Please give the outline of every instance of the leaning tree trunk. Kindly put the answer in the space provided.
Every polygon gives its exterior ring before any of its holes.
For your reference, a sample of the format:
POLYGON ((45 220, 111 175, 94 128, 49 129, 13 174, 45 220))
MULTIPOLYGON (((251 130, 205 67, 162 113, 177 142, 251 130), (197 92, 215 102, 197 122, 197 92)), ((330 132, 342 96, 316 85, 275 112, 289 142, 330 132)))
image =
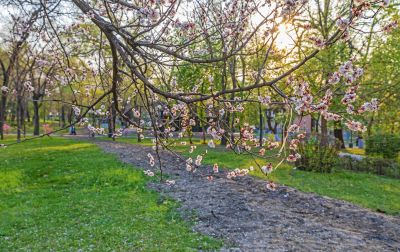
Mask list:
POLYGON ((34 113, 33 118, 34 130, 33 134, 36 136, 40 134, 40 126, 39 109, 39 104, 36 98, 34 98, 33 101, 33 111, 34 113))

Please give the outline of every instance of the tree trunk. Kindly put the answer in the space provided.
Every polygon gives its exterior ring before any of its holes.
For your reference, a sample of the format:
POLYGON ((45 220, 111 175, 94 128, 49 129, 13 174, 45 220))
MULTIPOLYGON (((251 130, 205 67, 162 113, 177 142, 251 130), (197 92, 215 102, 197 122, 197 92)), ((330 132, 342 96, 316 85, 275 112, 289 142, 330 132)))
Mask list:
POLYGON ((36 136, 40 134, 40 125, 39 110, 39 106, 38 102, 34 97, 33 104, 33 111, 34 113, 33 118, 34 130, 33 134, 36 136))
POLYGON ((45 124, 46 120, 46 113, 45 108, 47 107, 43 106, 43 119, 45 124))
POLYGON ((115 132, 116 114, 115 108, 113 103, 110 108, 110 115, 108 129, 109 127, 108 133, 108 137, 113 137, 113 136, 115 132))
POLYGON ((264 129, 263 124, 263 116, 261 103, 259 103, 259 144, 261 148, 263 145, 263 127, 264 129))
POLYGON ((17 142, 20 142, 21 138, 21 129, 22 123, 21 125, 22 114, 21 97, 20 95, 17 95, 17 142))
POLYGON ((4 138, 4 132, 3 132, 5 121, 6 103, 6 98, 7 100, 6 94, 2 92, 1 102, 0 111, 0 137, 2 141, 4 138))
POLYGON ((26 102, 25 105, 25 116, 27 120, 27 122, 28 122, 32 121, 30 119, 30 115, 29 111, 28 102, 26 102))
POLYGON ((266 112, 266 120, 268 128, 273 134, 276 134, 277 132, 277 124, 276 122, 274 123, 276 124, 272 125, 273 116, 272 118, 272 111, 268 109, 266 112))
POLYGON ((337 129, 334 129, 334 135, 336 139, 340 142, 340 147, 341 149, 345 149, 345 145, 343 137, 343 129, 341 128, 337 129))
MULTIPOLYGON (((226 146, 228 142, 228 131, 226 126, 225 127, 224 125, 225 131, 221 138, 221 144, 222 146, 226 146)), ((225 125, 230 125, 229 124, 230 113, 228 111, 224 116, 223 120, 225 121, 225 125)))
POLYGON ((321 129, 320 142, 321 146, 327 146, 329 142, 328 139, 328 128, 327 121, 322 115, 321 120, 321 129))
MULTIPOLYGON (((141 135, 137 133, 137 136, 138 142, 141 142, 142 140, 140 136, 141 135)), ((137 124, 140 128, 141 120, 139 117, 137 120, 137 124)), ((142 112, 142 108, 140 105, 139 107, 139 112, 140 116, 142 112)), ((143 134, 144 136, 144 131, 143 134)))
POLYGON ((341 122, 335 122, 334 127, 335 125, 334 130, 334 135, 335 139, 337 139, 340 143, 340 147, 341 149, 345 149, 345 145, 343 135, 343 130, 341 122))
POLYGON ((71 107, 68 114, 68 120, 69 124, 72 124, 73 116, 73 112, 74 114, 72 107, 71 107))

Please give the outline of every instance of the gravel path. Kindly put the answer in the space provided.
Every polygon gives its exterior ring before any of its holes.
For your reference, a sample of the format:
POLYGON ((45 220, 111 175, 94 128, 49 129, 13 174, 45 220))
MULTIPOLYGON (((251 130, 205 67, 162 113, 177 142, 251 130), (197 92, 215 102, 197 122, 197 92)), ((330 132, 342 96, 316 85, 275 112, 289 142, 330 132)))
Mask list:
MULTIPOLYGON (((192 218, 195 212, 195 230, 205 234, 224 239, 227 243, 225 251, 392 251, 396 252, 400 251, 400 218, 377 213, 358 207, 346 202, 301 192, 289 187, 281 186, 275 191, 266 190, 264 181, 250 177, 242 177, 231 180, 226 178, 226 171, 222 171, 210 183, 200 173, 213 168, 204 166, 196 173, 188 173, 185 169, 185 164, 170 153, 162 153, 162 163, 170 178, 176 180, 176 184, 172 186, 156 183, 148 185, 158 191, 181 202, 180 211, 185 218, 192 218)), ((117 154, 122 161, 132 164, 143 169, 149 169, 147 153, 152 152, 150 147, 107 141, 95 141, 99 146, 107 152, 117 154)))
POLYGON ((339 153, 339 156, 342 157, 350 157, 351 159, 359 161, 363 159, 364 157, 365 156, 355 154, 345 153, 341 152, 343 153, 339 153))

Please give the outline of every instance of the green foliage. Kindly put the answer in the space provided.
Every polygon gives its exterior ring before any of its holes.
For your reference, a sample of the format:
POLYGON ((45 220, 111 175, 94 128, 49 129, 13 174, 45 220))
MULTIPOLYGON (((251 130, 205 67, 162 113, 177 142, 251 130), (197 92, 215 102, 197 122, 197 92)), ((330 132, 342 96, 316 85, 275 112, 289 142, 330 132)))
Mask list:
POLYGON ((106 154, 93 144, 56 138, 28 142, 0 150, 1 161, 0 167, 0 251, 166 251, 183 251, 216 250, 221 246, 220 242, 192 231, 190 226, 181 220, 176 211, 177 203, 167 198, 161 198, 158 194, 147 189, 146 184, 150 179, 140 171, 120 162, 112 154, 106 154))
POLYGON ((384 157, 385 158, 393 159, 397 158, 398 154, 400 151, 400 136, 392 134, 378 134, 371 136, 366 139, 366 154, 369 155, 380 155, 384 157))
POLYGON ((338 157, 339 148, 337 144, 329 144, 325 146, 321 145, 319 141, 315 139, 310 139, 307 141, 302 141, 299 145, 298 153, 301 155, 301 158, 296 161, 296 165, 298 169, 306 171, 313 171, 325 173, 331 173, 334 167, 335 167, 335 163, 338 157))
POLYGON ((390 159, 387 159, 379 157, 366 157, 360 160, 355 160, 349 157, 345 157, 340 160, 338 164, 338 168, 349 170, 367 172, 379 175, 383 175, 395 178, 400 178, 400 164, 394 160, 390 159))
MULTIPOLYGON (((384 36, 377 38, 374 44, 374 48, 371 53, 370 57, 366 57, 367 69, 360 90, 365 95, 367 99, 372 98, 379 98, 380 105, 378 113, 374 113, 370 120, 371 124, 372 132, 381 132, 400 133, 400 126, 399 122, 400 110, 398 109, 400 105, 399 93, 400 85, 400 29, 394 29, 392 32, 384 36)), ((398 12, 398 8, 390 9, 392 10, 386 9, 390 12, 385 16, 390 17, 393 11, 398 12)), ((393 20, 399 20, 398 14, 393 20)))

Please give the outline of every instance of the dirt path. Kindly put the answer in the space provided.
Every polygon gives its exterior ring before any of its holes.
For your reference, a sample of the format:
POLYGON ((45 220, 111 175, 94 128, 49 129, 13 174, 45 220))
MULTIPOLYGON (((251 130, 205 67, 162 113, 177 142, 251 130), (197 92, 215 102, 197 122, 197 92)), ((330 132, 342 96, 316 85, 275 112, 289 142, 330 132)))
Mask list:
MULTIPOLYGON (((198 174, 202 171, 192 174, 185 171, 185 164, 169 153, 164 153, 162 161, 165 171, 176 181, 176 185, 155 184, 149 185, 160 192, 181 202, 182 206, 180 210, 185 217, 191 217, 195 211, 195 230, 216 237, 222 238, 227 241, 228 251, 395 251, 400 251, 400 218, 372 212, 345 202, 300 192, 292 188, 281 186, 275 191, 265 190, 265 181, 249 177, 242 177, 232 180, 226 179, 226 172, 222 171, 211 183, 198 174)), ((95 141, 107 152, 116 153, 122 161, 145 169, 149 169, 147 153, 151 152, 151 148, 137 145, 107 141, 95 141)), ((202 167, 203 171, 212 167, 202 167)))

